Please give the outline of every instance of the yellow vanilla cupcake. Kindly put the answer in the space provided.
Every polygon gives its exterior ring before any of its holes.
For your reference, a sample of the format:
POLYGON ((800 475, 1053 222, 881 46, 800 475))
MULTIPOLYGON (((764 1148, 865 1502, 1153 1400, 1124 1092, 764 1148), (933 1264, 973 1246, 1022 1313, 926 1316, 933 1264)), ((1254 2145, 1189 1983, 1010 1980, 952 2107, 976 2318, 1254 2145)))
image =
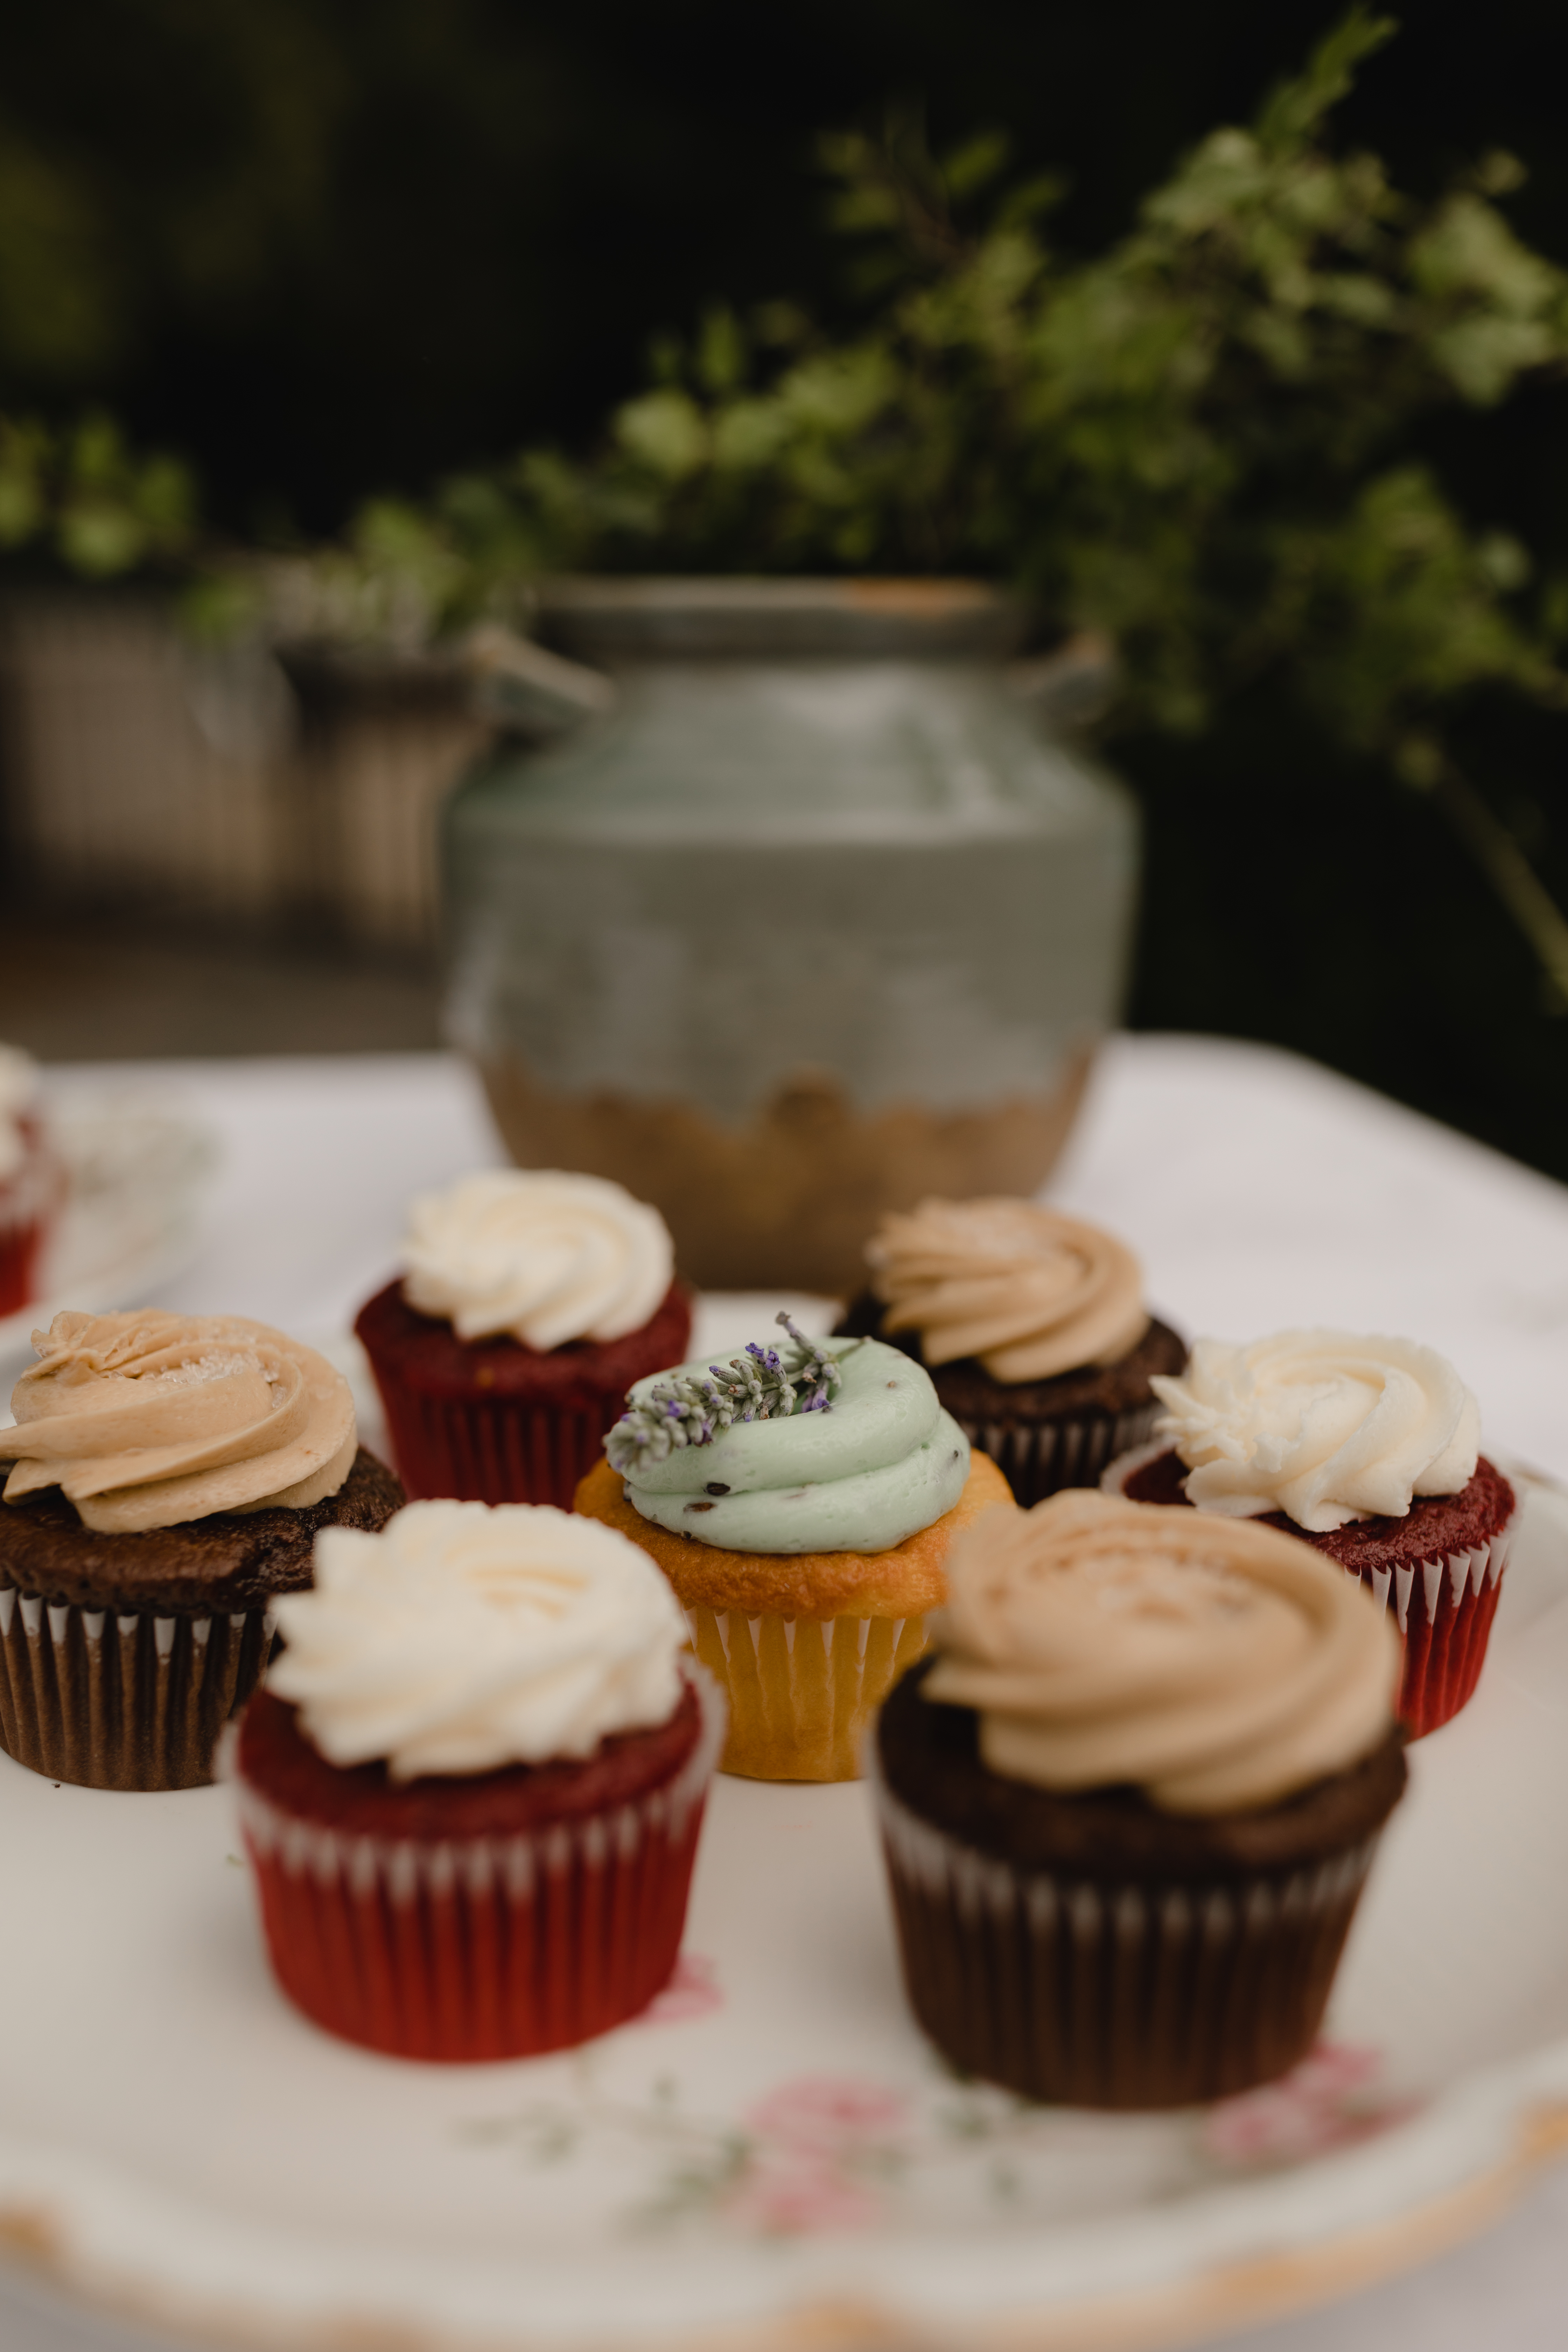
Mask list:
POLYGON ((576 1508, 634 1538, 662 1568, 687 1613, 696 1654, 729 1691, 731 1727, 722 1769, 749 1777, 823 1780, 856 1778, 869 1717, 897 1676, 925 1652, 927 1613, 945 1601, 944 1559, 954 1534, 991 1506, 1011 1500, 1005 1478, 942 1410, 928 1375, 901 1352, 869 1339, 807 1342, 784 1318, 792 1343, 780 1350, 753 1346, 726 1366, 687 1365, 636 1385, 600 1463, 577 1489, 576 1508))

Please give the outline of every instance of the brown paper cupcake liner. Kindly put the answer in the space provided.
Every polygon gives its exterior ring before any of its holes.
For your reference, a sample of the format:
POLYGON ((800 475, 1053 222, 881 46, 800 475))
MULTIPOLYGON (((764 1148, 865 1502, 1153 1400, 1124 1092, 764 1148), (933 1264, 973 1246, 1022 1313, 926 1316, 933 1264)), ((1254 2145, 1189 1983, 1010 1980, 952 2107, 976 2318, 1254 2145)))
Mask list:
POLYGON ((920 2024, 955 2067, 1038 2100, 1109 2109, 1163 2109, 1231 2095, 1283 2074, 1307 2053, 1318 2033, 1340 1954, 1380 1834, 1310 1865, 1229 1884, 1098 1882, 1019 1868, 965 1845, 912 1813, 885 1786, 873 1752, 867 1759, 874 1780, 909 1999, 920 2024))
MULTIPOLYGON (((1449 1722, 1473 1696, 1485 1658, 1501 1580, 1519 1525, 1517 1507, 1501 1528, 1480 1544, 1452 1553, 1422 1558, 1384 1570, 1352 1570, 1379 1604, 1394 1610, 1405 1653, 1397 1713, 1413 1741, 1449 1722)), ((1110 1464, 1100 1482, 1103 1491, 1121 1496, 1128 1478, 1167 1448, 1167 1440, 1142 1445, 1110 1464)))
POLYGON ((265 1610, 205 1615, 90 1610, 0 1587, 0 1744, 16 1761, 51 1780, 105 1789, 152 1790, 202 1785, 213 1780, 213 1752, 226 1719, 256 1686, 270 1648, 271 1622, 265 1610))
POLYGON ((409 2059, 473 2063, 529 2055, 577 2043, 638 2014, 667 1982, 677 1962, 707 1790, 724 1733, 724 1702, 710 1678, 690 1669, 702 1711, 698 1742, 670 1781, 610 1811, 514 1834, 429 1842, 349 1833, 287 1812, 235 1771, 235 1746, 226 1743, 220 1769, 236 1778, 242 1829, 256 1876, 271 1965, 284 1993, 315 2022, 347 2040, 409 2059))
POLYGON ((871 1717, 893 1684, 928 1648, 925 1618, 753 1616, 690 1605, 686 1612, 696 1654, 728 1694, 731 1722, 721 1767, 728 1773, 771 1780, 837 1780, 860 1777, 862 1747, 871 1717))
POLYGON ((970 1442, 994 1461, 1006 1478, 1017 1503, 1026 1508, 1063 1489, 1098 1486, 1106 1469, 1119 1455, 1145 1443, 1163 1407, 1153 1399, 1123 1412, 1037 1423, 970 1421, 955 1415, 970 1442))

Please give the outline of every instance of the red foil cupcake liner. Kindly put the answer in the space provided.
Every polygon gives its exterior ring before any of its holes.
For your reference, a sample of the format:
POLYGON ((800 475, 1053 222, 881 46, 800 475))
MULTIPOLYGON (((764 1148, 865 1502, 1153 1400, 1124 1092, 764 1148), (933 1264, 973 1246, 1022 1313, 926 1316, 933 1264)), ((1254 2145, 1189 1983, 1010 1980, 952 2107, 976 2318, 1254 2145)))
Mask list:
POLYGON ((1020 1868, 966 1845, 911 1812, 884 1785, 872 1741, 868 1760, 876 1792, 908 1996, 919 2023, 955 2067, 1041 2101, 1121 2110, 1171 2108, 1231 2095, 1285 2074, 1316 2039, 1346 1935, 1381 1832, 1314 1864, 1237 1883, 1100 1883, 1020 1868))
POLYGON ((605 1433, 625 1409, 626 1392, 634 1381, 680 1360, 690 1338, 689 1296, 674 1285, 647 1327, 619 1340, 536 1353, 508 1339, 461 1343, 449 1327, 408 1309, 395 1281, 361 1308, 354 1328, 369 1358, 384 1412, 395 1465, 410 1498, 452 1498, 573 1507, 576 1487, 603 1454, 605 1433))
MULTIPOLYGON (((1501 1528, 1479 1544, 1457 1552, 1424 1558, 1389 1569, 1359 1572, 1359 1580, 1381 1604, 1394 1609, 1405 1651, 1405 1664, 1396 1711, 1413 1742, 1450 1721, 1473 1696, 1484 1662, 1502 1578, 1519 1524, 1517 1507, 1501 1528)), ((1111 1463, 1100 1482, 1104 1491, 1121 1496, 1127 1479, 1168 1445, 1163 1438, 1111 1463)))
POLYGON ((577 1485, 603 1454, 605 1432, 624 1409, 624 1397, 618 1391, 585 1411, 500 1399, 457 1400, 425 1394, 385 1381, 380 1388, 397 1468, 411 1498, 453 1496, 494 1504, 523 1501, 571 1509, 577 1485))
POLYGON ((229 1716, 255 1689, 269 1650, 272 1632, 267 1612, 194 1614, 118 1612, 54 1602, 0 1585, 0 1744, 16 1761, 51 1780, 105 1789, 148 1791, 203 1785, 214 1779, 214 1749, 229 1716))
POLYGON ((678 1957, 706 1792, 725 1738, 726 1706, 710 1675, 688 1660, 703 1718, 697 1743, 672 1780, 609 1812, 515 1835, 426 1843, 345 1833, 286 1813, 237 1777, 241 1825, 255 1874, 270 1962, 282 1990, 312 2021, 335 2035, 395 2056, 437 2062, 483 2062, 531 2055, 582 2042, 638 2014, 668 1980, 678 1957))
POLYGON ((1150 1434, 1162 1405, 1154 1400, 1115 1415, 1105 1414, 1032 1424, 973 1421, 955 1415, 971 1444, 987 1454, 1003 1472, 1018 1504, 1025 1509, 1063 1489, 1090 1487, 1100 1484, 1108 1465, 1130 1449, 1141 1446, 1150 1434))

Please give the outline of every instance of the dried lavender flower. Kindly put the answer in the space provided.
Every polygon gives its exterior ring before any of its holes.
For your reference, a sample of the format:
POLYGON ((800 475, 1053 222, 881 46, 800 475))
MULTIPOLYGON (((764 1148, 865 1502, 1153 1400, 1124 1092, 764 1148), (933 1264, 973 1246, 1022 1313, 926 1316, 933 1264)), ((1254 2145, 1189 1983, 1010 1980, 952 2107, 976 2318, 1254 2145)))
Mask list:
POLYGON ((837 1361, 797 1329, 785 1311, 775 1318, 794 1344, 783 1351, 752 1343, 726 1366, 710 1365, 708 1379, 679 1373, 657 1383, 643 1401, 629 1407, 605 1436, 605 1452, 611 1466, 625 1475, 642 1465, 661 1460, 677 1448, 707 1444, 733 1423, 788 1417, 796 1412, 826 1410, 843 1376, 837 1361))

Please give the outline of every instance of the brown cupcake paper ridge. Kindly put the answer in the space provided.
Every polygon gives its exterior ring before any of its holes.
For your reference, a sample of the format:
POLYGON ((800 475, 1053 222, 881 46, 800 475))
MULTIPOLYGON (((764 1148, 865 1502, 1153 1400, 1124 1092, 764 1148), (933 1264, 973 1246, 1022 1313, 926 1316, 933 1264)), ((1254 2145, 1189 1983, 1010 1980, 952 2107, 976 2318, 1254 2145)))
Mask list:
POLYGON ((1105 1882, 1023 1867, 972 1848, 911 1811, 887 1787, 871 1741, 867 1751, 891 1885, 906 1990, 918 2021, 948 2058, 963 2070, 1041 2101, 1123 2110, 1163 2109, 1232 2095, 1284 2074, 1308 2052, 1318 2032, 1341 1952, 1382 1831, 1322 1860, 1237 1882, 1105 1882))
POLYGON ((1065 1488, 1097 1486, 1109 1465, 1127 1451, 1143 1446, 1162 1406, 1154 1401, 1116 1414, 1033 1423, 971 1420, 954 1414, 971 1444, 988 1455, 1001 1469, 1019 1506, 1026 1508, 1065 1488))
POLYGON ((271 1612, 260 1608, 236 1613, 127 1612, 50 1601, 0 1585, 0 1744, 16 1761, 51 1780, 116 1790, 152 1790, 204 1785, 212 1780, 214 1749, 227 1719, 258 1685, 272 1643, 271 1612))

